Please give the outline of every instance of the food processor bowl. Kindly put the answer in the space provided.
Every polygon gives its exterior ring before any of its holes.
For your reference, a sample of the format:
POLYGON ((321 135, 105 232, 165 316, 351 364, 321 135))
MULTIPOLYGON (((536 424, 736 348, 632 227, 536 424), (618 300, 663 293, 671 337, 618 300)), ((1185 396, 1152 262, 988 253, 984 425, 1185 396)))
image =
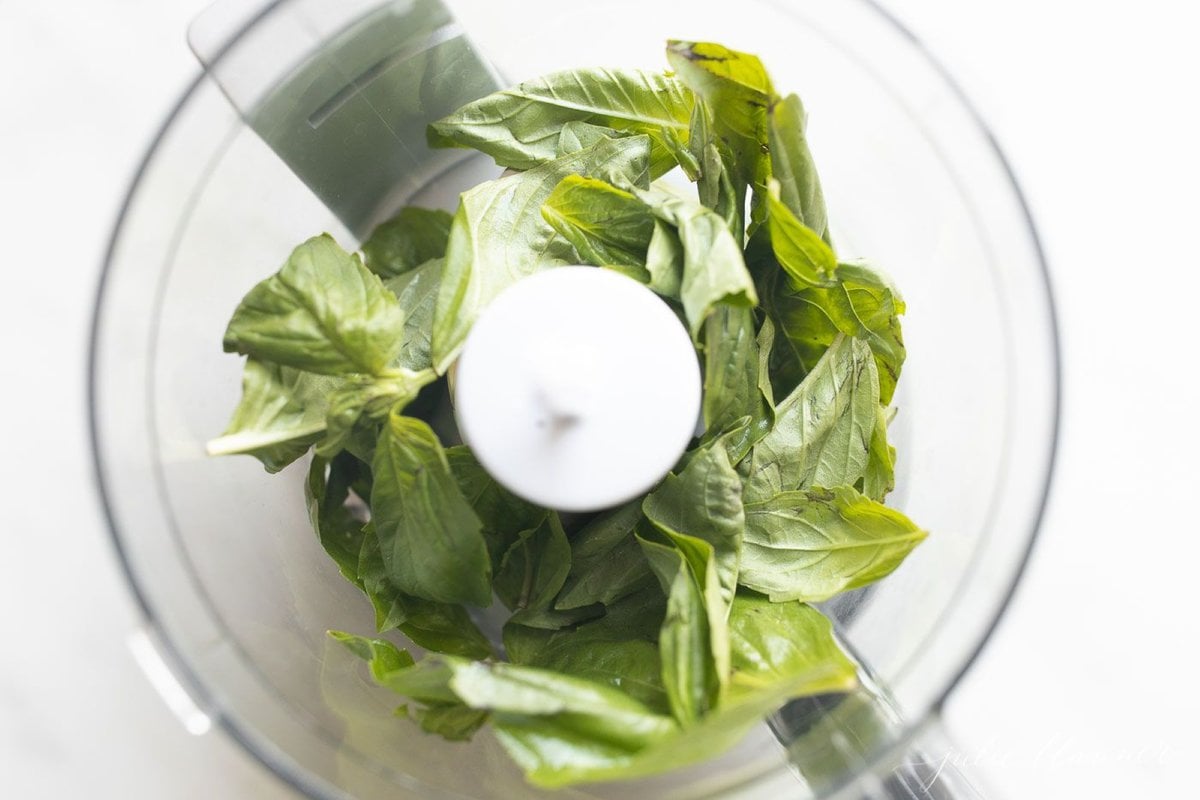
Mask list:
POLYGON ((192 732, 223 731, 301 792, 313 798, 886 797, 974 797, 960 777, 921 756, 937 745, 939 710, 986 640, 1017 582, 1040 521, 1053 462, 1058 408, 1057 349, 1052 301, 1038 240, 1017 186, 986 126, 917 40, 869 0, 818 2, 669 3, 661 0, 606 0, 594 3, 397 0, 392 2, 281 0, 235 14, 247 4, 220 4, 194 24, 191 43, 206 68, 167 120, 136 177, 113 236, 96 307, 91 362, 91 414, 97 474, 117 550, 145 619, 134 648, 158 687, 192 732), (241 361, 221 352, 227 317, 248 288, 277 269, 296 243, 325 230, 351 248, 377 223, 408 203, 453 209, 459 192, 500 172, 489 159, 467 151, 428 149, 425 124, 505 84, 576 65, 626 65, 662 69, 667 38, 716 41, 761 55, 779 88, 801 94, 809 114, 808 136, 826 192, 832 231, 843 260, 864 259, 893 277, 908 304, 903 329, 908 354, 890 433, 899 451, 894 504, 930 531, 929 539, 887 580, 826 605, 840 636, 864 666, 864 688, 848 696, 818 697, 789 704, 723 758, 651 779, 544 792, 531 787, 486 728, 469 743, 448 743, 393 715, 398 698, 370 683, 359 661, 325 635, 330 628, 372 634, 372 609, 321 549, 304 511, 302 463, 271 477, 250 457, 209 458, 203 444, 222 430, 239 395, 241 361))

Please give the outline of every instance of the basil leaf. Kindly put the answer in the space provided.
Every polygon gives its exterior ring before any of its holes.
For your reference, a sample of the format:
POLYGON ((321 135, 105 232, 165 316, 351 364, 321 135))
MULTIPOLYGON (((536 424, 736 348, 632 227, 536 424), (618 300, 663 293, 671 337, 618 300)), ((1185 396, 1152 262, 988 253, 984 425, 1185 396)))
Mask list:
POLYGON ((830 288, 813 287, 798 291, 773 291, 770 301, 771 310, 789 341, 791 351, 805 369, 810 369, 839 333, 868 341, 875 356, 880 383, 880 402, 886 405, 891 402, 906 354, 898 316, 905 312, 904 302, 890 282, 865 266, 842 264, 837 269, 838 284, 830 288))
POLYGON ((769 163, 765 154, 767 141, 767 109, 776 97, 770 79, 760 60, 756 56, 736 51, 714 43, 673 41, 668 42, 667 57, 678 78, 694 92, 699 100, 711 107, 710 123, 714 134, 729 145, 736 167, 736 179, 743 184, 764 184, 769 171, 769 163))
POLYGON ((385 567, 381 547, 373 524, 368 524, 364 530, 357 568, 360 584, 376 611, 376 627, 380 633, 397 628, 420 647, 440 653, 471 658, 489 658, 493 656, 491 644, 474 623, 465 609, 460 605, 436 602, 408 595, 398 590, 391 580, 385 567))
POLYGON ((483 526, 483 534, 493 568, 493 573, 498 572, 504 555, 523 532, 538 528, 550 512, 518 497, 500 485, 479 463, 467 446, 455 446, 445 450, 445 455, 458 487, 483 526))
POLYGON ((426 663, 415 664, 410 654, 384 640, 361 637, 346 633, 331 631, 329 635, 367 663, 373 679, 380 684, 396 690, 396 684, 409 690, 408 695, 423 700, 427 705, 422 706, 402 705, 396 715, 409 717, 427 732, 438 734, 451 741, 468 740, 488 719, 488 712, 467 708, 448 690, 449 671, 442 669, 429 670, 426 663))
POLYGON ((684 263, 683 246, 676 229, 659 219, 655 219, 653 230, 646 254, 645 269, 648 276, 647 283, 652 290, 665 297, 676 298, 680 296, 684 263))
POLYGON ((755 306, 758 300, 753 280, 745 265, 741 244, 730 232, 723 219, 711 210, 693 201, 660 192, 634 191, 635 195, 648 205, 657 218, 676 227, 683 252, 683 264, 679 294, 693 339, 697 339, 704 322, 717 305, 755 306))
POLYGON ((842 336, 837 338, 801 383, 776 409, 775 426, 755 446, 750 456, 745 488, 746 503, 762 501, 782 492, 818 485, 852 484, 862 477, 867 465, 869 445, 874 428, 879 386, 875 363, 868 345, 858 340, 842 336))
MULTIPOLYGON (((736 590, 744 519, 741 479, 733 468, 724 447, 710 446, 698 452, 678 475, 669 474, 658 488, 646 496, 642 506, 644 514, 659 530, 668 535, 683 534, 702 541, 710 546, 718 580, 718 611, 713 615, 724 621, 736 590)), ((696 568, 697 578, 703 577, 704 568, 696 568)))
POLYGON ((555 603, 555 609, 567 610, 599 603, 607 605, 653 582, 654 578, 634 536, 635 527, 642 517, 641 500, 638 499, 606 512, 590 521, 571 538, 571 568, 562 590, 555 603))
MULTIPOLYGON (((678 130, 663 127, 657 132, 650 130, 644 132, 650 139, 650 151, 649 172, 652 180, 675 168, 682 158, 687 165, 685 169, 690 168, 691 161, 686 144, 686 136, 681 136, 678 130)), ((565 123, 561 131, 556 148, 556 157, 568 155, 595 145, 602 139, 615 139, 639 134, 579 121, 565 123)))
POLYGON ((772 179, 766 198, 769 235, 774 255, 791 280, 793 287, 800 289, 810 286, 833 287, 838 264, 834 252, 821 238, 819 233, 803 224, 779 198, 780 185, 772 179))
POLYGON ((715 703, 721 683, 711 650, 710 620, 702 588, 683 554, 677 548, 639 538, 642 549, 668 597, 666 615, 662 623, 659 644, 662 663, 662 680, 672 714, 685 727, 696 723, 715 703))
POLYGON ((642 268, 654 229, 655 221, 644 204, 631 194, 602 181, 571 174, 558 184, 542 207, 542 216, 556 232, 573 245, 583 262, 598 266, 613 265, 642 268))
MULTIPOLYGON (((724 306, 718 308, 705 324, 705 370, 703 400, 703 412, 706 429, 705 441, 739 426, 745 418, 749 418, 745 434, 734 450, 747 451, 752 444, 766 434, 773 425, 774 411, 769 382, 763 368, 759 340, 754 329, 754 312, 750 309, 724 306)), ((769 349, 772 340, 768 338, 765 343, 769 349)))
POLYGON ((846 485, 832 489, 814 488, 801 492, 784 492, 764 502, 747 505, 741 577, 741 584, 770 596, 772 601, 800 600, 815 602, 827 599, 838 593, 867 585, 891 573, 927 535, 902 514, 868 498, 846 485))
POLYGON ((495 573, 494 590, 507 607, 515 611, 550 609, 569 572, 571 565, 571 550, 557 513, 550 512, 538 527, 521 533, 502 558, 499 569, 495 573))
POLYGON ((515 175, 482 184, 463 194, 452 228, 434 318, 432 337, 433 363, 438 372, 443 374, 457 355, 475 318, 500 291, 520 279, 546 268, 569 263, 572 253, 541 215, 541 207, 559 182, 569 174, 584 174, 633 185, 646 183, 650 142, 642 136, 633 137, 603 140, 594 146, 515 175))
MULTIPOLYGON (((685 136, 693 101, 690 93, 674 79, 660 73, 623 69, 576 69, 554 73, 483 98, 430 125, 428 137, 431 147, 459 146, 473 148, 493 157, 500 166, 529 170, 555 158, 560 152, 559 140, 565 126, 573 122, 585 122, 622 131, 646 134, 657 140, 654 149, 669 152, 673 137, 685 136)), ((653 159, 661 164, 662 155, 653 159)))
MULTIPOLYGON (((856 665, 842 650, 834 637, 832 624, 822 613, 810 606, 797 602, 772 602, 763 597, 740 594, 734 600, 729 622, 732 669, 728 702, 736 703, 741 695, 751 695, 761 690, 802 681, 821 681, 821 692, 834 688, 848 690, 856 684, 856 665)), ((814 693, 809 687, 803 693, 814 693)))
POLYGON ((436 377, 432 370, 417 372, 401 369, 393 376, 382 378, 353 377, 336 389, 330 397, 326 421, 326 436, 316 445, 316 453, 328 457, 345 448, 361 424, 368 423, 375 438, 379 434, 375 427, 394 409, 401 409, 414 399, 422 387, 432 382, 436 377))
POLYGON ((343 645, 354 654, 368 663, 371 674, 378 682, 389 674, 409 668, 414 665, 414 660, 408 652, 400 649, 386 640, 363 637, 339 631, 329 631, 329 636, 343 645))
POLYGON ((312 460, 304 487, 305 498, 311 524, 323 548, 338 566, 343 576, 352 583, 362 586, 359 570, 359 558, 365 536, 362 522, 354 516, 346 506, 351 487, 363 465, 352 457, 342 453, 331 462, 318 457, 312 460))
POLYGON ((624 692, 657 713, 670 713, 662 682, 660 654, 655 642, 631 636, 623 629, 612 624, 606 618, 570 629, 554 631, 533 631, 522 626, 505 626, 505 647, 513 663, 542 668, 607 685, 624 692))
POLYGON ((815 232, 828 244, 832 244, 828 228, 827 213, 821 185, 805 135, 807 119, 802 103, 794 93, 768 107, 768 136, 771 172, 780 184, 779 198, 800 222, 815 232))
POLYGON ((364 373, 382 375, 400 350, 403 316, 394 295, 384 288, 378 277, 363 267, 357 256, 344 252, 328 234, 312 238, 295 249, 279 272, 255 286, 237 308, 224 336, 224 349, 311 372, 326 374, 364 373))
POLYGON ((708 102, 701 101, 696 104, 691 121, 690 148, 699 167, 697 187, 700 202, 705 206, 712 209, 723 219, 733 235, 739 240, 745 235, 743 217, 746 203, 747 179, 740 171, 726 141, 720 137, 714 129, 713 115, 714 111, 708 102))
POLYGON ((394 367, 419 372, 432 367, 431 348, 431 338, 434 311, 444 265, 443 258, 435 258, 408 272, 384 281, 384 285, 395 294, 405 316, 402 337, 402 344, 394 362, 394 367))
POLYGON ((456 483, 439 440, 425 422, 392 413, 380 436, 372 465, 374 483, 371 494, 373 518, 389 580, 403 593, 439 602, 488 606, 491 601, 491 566, 480 521, 456 483))
POLYGON ((731 624, 736 626, 737 672, 722 704, 690 727, 661 735, 632 754, 608 747, 593 738, 565 735, 560 730, 539 726, 536 721, 505 735, 497 734, 534 784, 550 789, 585 782, 632 779, 654 775, 715 758, 742 739, 748 731, 792 698, 850 690, 856 683, 855 667, 836 646, 827 623, 813 616, 816 612, 796 603, 760 618, 752 613, 759 606, 746 604, 740 596, 735 601, 731 624), (768 633, 777 623, 780 627, 771 637, 768 633))
POLYGON ((376 227, 361 247, 367 269, 385 278, 402 275, 433 259, 441 258, 445 252, 453 216, 445 211, 411 207, 403 209, 393 218, 376 227))
POLYGON ((488 712, 472 709, 460 704, 430 704, 416 707, 402 706, 404 713, 421 727, 425 732, 439 735, 449 741, 467 741, 486 723, 490 716, 488 712))
POLYGON ((884 408, 881 406, 876 408, 876 419, 869 448, 867 466, 862 480, 861 492, 875 501, 881 502, 894 489, 895 483, 894 467, 897 450, 889 444, 887 436, 888 421, 884 408))
POLYGON ((208 443, 206 449, 209 455, 249 454, 259 459, 269 473, 279 472, 304 454, 325 432, 329 395, 345 382, 340 378, 312 374, 250 357, 245 364, 242 381, 242 396, 224 433, 208 443))

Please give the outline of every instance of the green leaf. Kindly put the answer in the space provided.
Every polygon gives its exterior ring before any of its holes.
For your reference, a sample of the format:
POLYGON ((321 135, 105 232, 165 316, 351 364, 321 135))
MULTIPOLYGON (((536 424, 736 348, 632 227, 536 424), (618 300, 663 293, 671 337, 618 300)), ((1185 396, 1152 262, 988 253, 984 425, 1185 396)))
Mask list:
POLYGON ((487 711, 467 708, 450 689, 449 684, 454 672, 441 662, 429 657, 416 664, 407 652, 384 640, 366 638, 332 630, 329 635, 359 657, 367 661, 372 678, 380 685, 425 704, 423 707, 401 706, 396 714, 411 718, 427 732, 438 734, 452 741, 468 739, 489 717, 487 711))
POLYGON ((528 610, 545 610, 551 607, 571 568, 571 550, 557 513, 550 512, 537 528, 523 532, 505 553, 495 574, 494 589, 506 606, 515 611, 528 610))
POLYGON ((767 198, 769 236, 774 255, 796 289, 814 286, 828 287, 835 285, 838 264, 834 252, 821 238, 819 233, 808 227, 779 199, 779 184, 772 179, 767 198))
POLYGON ((316 453, 328 457, 347 447, 357 428, 364 424, 369 425, 372 441, 378 436, 378 425, 394 410, 401 410, 416 397, 422 387, 432 382, 437 377, 430 368, 418 373, 399 368, 395 374, 384 378, 352 377, 333 392, 329 399, 329 408, 326 418, 326 436, 316 445, 316 453))
POLYGON ((407 273, 431 260, 444 256, 453 215, 444 211, 412 207, 403 208, 394 218, 377 226, 362 246, 366 267, 371 271, 385 278, 397 276, 407 273))
POLYGON ((596 603, 609 604, 653 582, 654 578, 634 536, 636 525, 643 517, 640 498, 601 514, 590 521, 571 538, 571 568, 562 590, 555 603, 555 608, 562 610, 584 607, 596 603))
POLYGON ((771 295, 769 303, 777 322, 789 341, 791 351, 804 369, 811 369, 839 334, 860 338, 867 342, 875 356, 880 383, 880 402, 886 405, 891 402, 906 354, 898 318, 905 310, 905 304, 892 284, 884 277, 864 266, 840 264, 837 271, 838 284, 830 288, 813 287, 802 290, 776 290, 771 295))
POLYGON ((574 247, 584 262, 597 266, 617 265, 642 268, 645 263, 647 250, 654 232, 655 220, 645 205, 631 194, 603 181, 571 174, 555 188, 542 207, 543 218, 574 247))
POLYGON ((747 505, 740 582, 749 588, 769 595, 772 601, 800 600, 818 602, 841 592, 864 586, 890 574, 927 535, 902 514, 862 495, 847 485, 830 489, 814 488, 801 492, 784 492, 763 502, 747 505))
POLYGON ((685 727, 695 724, 715 703, 720 690, 720 676, 712 655, 710 621, 703 590, 683 554, 677 548, 642 539, 638 539, 645 554, 668 596, 666 614, 662 624, 659 642, 662 665, 662 680, 672 714, 685 727))
POLYGON ((379 278, 364 267, 356 256, 343 251, 328 234, 312 238, 295 249, 279 272, 255 286, 241 302, 227 328, 224 339, 224 350, 320 374, 364 373, 378 375, 385 372, 399 351, 404 319, 395 296, 384 288, 379 278))
MULTIPOLYGON (((576 69, 554 73, 483 98, 430 125, 428 142, 435 147, 457 146, 473 148, 493 157, 502 166, 529 170, 557 157, 566 147, 560 146, 560 135, 576 136, 581 129, 568 127, 577 122, 648 135, 656 140, 654 149, 669 154, 677 137, 686 137, 693 102, 691 94, 676 80, 660 73, 625 69, 576 69)), ((661 164, 664 157, 655 152, 654 162, 661 164)))
MULTIPOLYGON (((707 320, 705 331, 705 370, 703 400, 706 442, 747 422, 745 431, 734 450, 743 453, 772 428, 774 417, 773 399, 764 366, 761 345, 754 328, 755 317, 752 309, 723 306, 707 320)), ((769 349, 773 333, 768 327, 765 345, 769 349)))
POLYGON ((711 108, 710 121, 714 135, 728 145, 734 160, 737 181, 742 184, 763 184, 768 174, 767 143, 767 109, 775 98, 774 89, 763 65, 756 56, 732 50, 714 43, 676 41, 668 42, 667 58, 680 80, 711 108))
POLYGON ((740 240, 744 235, 744 216, 748 179, 740 168, 728 144, 715 130, 714 111, 707 101, 696 103, 691 121, 690 150, 698 165, 697 188, 700 202, 705 206, 712 209, 722 218, 733 235, 740 240))
POLYGON ((771 172, 780 185, 779 198, 798 220, 831 245, 825 202, 819 178, 805 135, 807 119, 800 98, 792 93, 768 108, 768 136, 771 172))
POLYGON ((888 423, 885 409, 881 406, 876 409, 876 419, 869 448, 867 465, 862 481, 861 493, 880 503, 894 489, 895 483, 894 467, 897 450, 889 444, 887 435, 888 423))
POLYGON ((374 483, 371 495, 372 516, 389 578, 398 589, 407 594, 443 603, 463 603, 483 607, 491 603, 491 565, 480 521, 456 483, 439 440, 425 422, 393 413, 381 433, 373 462, 374 483))
POLYGON ((242 381, 242 396, 223 435, 209 442, 206 448, 209 455, 249 454, 259 459, 269 473, 278 472, 303 455, 324 434, 330 394, 344 383, 344 379, 307 373, 292 368, 251 358, 245 364, 242 381))
POLYGON ((799 603, 772 605, 763 599, 739 596, 735 599, 730 620, 734 668, 729 692, 722 698, 722 704, 689 727, 664 731, 633 751, 611 745, 600 737, 585 735, 529 717, 518 725, 497 723, 497 736, 524 769, 531 783, 551 789, 579 783, 647 777, 711 759, 726 751, 756 725, 789 700, 798 697, 850 690, 856 683, 856 667, 837 646, 829 622, 816 611, 799 603))
POLYGON ((357 656, 368 662, 372 676, 378 681, 391 673, 409 668, 414 665, 414 660, 408 652, 400 649, 390 642, 380 639, 373 639, 339 631, 329 631, 328 636, 340 643, 357 656))
POLYGON ((437 257, 402 275, 385 280, 384 285, 394 293, 405 316, 402 338, 403 342, 394 362, 396 368, 419 372, 432 367, 431 340, 434 313, 445 260, 437 257))
POLYGON ((505 646, 513 663, 542 668, 607 685, 624 692, 656 712, 670 713, 661 677, 661 664, 657 643, 637 636, 619 623, 615 624, 607 617, 573 628, 554 631, 534 631, 523 626, 505 625, 505 646))
MULTIPOLYGON (((691 167, 691 159, 686 146, 686 136, 672 128, 663 127, 657 132, 650 130, 642 132, 651 139, 649 170, 651 179, 659 177, 677 166, 682 158, 686 169, 691 167)), ((633 131, 616 129, 579 121, 571 121, 563 126, 558 140, 555 156, 560 157, 574 153, 592 146, 604 138, 611 139, 620 138, 639 134, 633 131)))
POLYGON ((449 741, 467 741, 486 723, 490 716, 488 712, 472 709, 461 704, 430 704, 425 706, 405 707, 405 714, 415 722, 426 732, 438 735, 449 741))
POLYGON ((313 459, 304 486, 305 498, 311 524, 323 548, 338 566, 343 576, 352 583, 362 586, 359 570, 359 557, 364 541, 363 523, 346 506, 352 486, 367 467, 348 454, 340 454, 330 462, 318 457, 313 459))
POLYGON ((648 278, 647 283, 652 290, 665 297, 678 298, 681 290, 684 265, 684 250, 677 231, 670 225, 659 219, 655 219, 653 231, 646 253, 645 268, 648 278))
POLYGON ((680 297, 693 339, 697 338, 705 321, 717 305, 755 306, 758 299, 753 280, 745 265, 741 244, 731 233, 723 219, 711 210, 693 201, 661 192, 639 191, 634 194, 648 205, 657 218, 676 227, 683 252, 683 265, 680 289, 680 297))
MULTIPOLYGON (((659 486, 644 499, 643 508, 646 517, 665 534, 684 534, 711 545, 718 580, 719 610, 714 614, 720 623, 725 620, 736 589, 744 521, 741 480, 729 461, 725 447, 711 446, 698 451, 679 475, 669 474, 659 486)), ((697 578, 702 578, 704 570, 696 569, 697 578)))
POLYGON ((498 732, 508 727, 519 727, 530 718, 546 718, 543 722, 552 720, 558 728, 633 752, 677 729, 671 718, 650 712, 645 706, 622 692, 601 684, 536 668, 503 663, 466 662, 446 659, 453 674, 449 684, 452 691, 468 706, 492 711, 498 732))
POLYGON ((375 608, 377 630, 382 633, 397 628, 419 646, 438 653, 474 658, 488 658, 493 656, 491 644, 474 623, 465 609, 460 605, 436 602, 407 595, 396 588, 389 577, 383 561, 382 551, 372 523, 364 529, 357 569, 361 586, 375 608))
POLYGON ((574 253, 541 216, 541 208, 555 187, 569 174, 582 174, 631 185, 644 185, 648 177, 649 140, 639 135, 620 139, 606 139, 589 148, 546 163, 524 172, 480 185, 463 194, 452 228, 435 312, 432 339, 433 364, 443 374, 456 357, 475 319, 500 291, 520 279, 549 267, 569 264, 574 253))
POLYGON ((772 602, 761 596, 739 594, 734 601, 729 623, 732 670, 728 702, 736 703, 740 695, 751 695, 758 691, 803 680, 818 680, 848 691, 856 683, 856 665, 842 650, 834 637, 832 624, 821 612, 800 602, 772 602))
POLYGON ((736 689, 727 694, 724 704, 690 727, 662 734, 632 754, 588 737, 573 736, 531 720, 525 726, 496 731, 498 736, 535 785, 547 788, 559 788, 577 783, 633 779, 655 775, 715 758, 733 746, 765 718, 793 698, 850 690, 856 683, 854 665, 841 654, 821 622, 804 613, 785 608, 781 622, 797 624, 794 632, 787 628, 788 635, 813 647, 812 654, 800 653, 790 640, 776 650, 763 653, 755 645, 762 640, 756 633, 763 623, 745 616, 740 600, 736 605, 739 655, 736 689), (757 658, 762 665, 761 670, 752 668, 757 658))
POLYGON ((518 497, 500 485, 480 464, 467 446, 455 446, 445 450, 447 461, 460 490, 483 526, 483 534, 493 567, 493 573, 498 572, 503 557, 524 531, 530 531, 539 527, 550 512, 518 497))
POLYGON ((866 468, 878 401, 878 375, 869 347, 857 339, 839 336, 791 395, 778 405, 774 428, 755 445, 750 457, 745 489, 746 503, 762 501, 782 492, 818 485, 826 486, 852 484, 862 477, 866 468))

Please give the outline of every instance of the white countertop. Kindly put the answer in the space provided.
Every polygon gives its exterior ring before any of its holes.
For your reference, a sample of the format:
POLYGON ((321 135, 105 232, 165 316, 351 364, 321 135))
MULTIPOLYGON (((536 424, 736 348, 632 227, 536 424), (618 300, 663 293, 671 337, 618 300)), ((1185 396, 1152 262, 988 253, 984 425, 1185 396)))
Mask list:
MULTIPOLYGON (((1200 481, 1194 322, 1200 289, 1200 259, 1194 233, 1200 223, 1200 119, 1194 83, 1200 67, 1193 14, 1171 0, 1143 0, 1131 13, 1112 5, 1036 0, 963 4, 941 0, 906 0, 901 17, 941 56, 976 101, 1014 164, 1042 230, 1061 305, 1065 370, 1064 433, 1054 496, 1034 561, 1009 615, 948 710, 954 753, 996 797, 1184 797, 1188 768, 1200 755, 1200 705, 1193 679, 1199 629, 1190 592, 1200 552, 1200 526, 1190 505, 1200 481)), ((0 558, 0 605, 6 638, 0 651, 0 795, 16 798, 286 798, 294 795, 219 735, 191 737, 165 708, 131 660, 125 639, 137 623, 133 603, 117 570, 92 487, 84 411, 84 353, 93 292, 106 236, 133 170, 155 128, 197 67, 183 41, 183 28, 204 0, 71 0, 54 3, 0 3, 0 215, 8 241, 0 274, 3 336, 9 367, 1 400, 8 457, 3 463, 4 551, 0 558)))

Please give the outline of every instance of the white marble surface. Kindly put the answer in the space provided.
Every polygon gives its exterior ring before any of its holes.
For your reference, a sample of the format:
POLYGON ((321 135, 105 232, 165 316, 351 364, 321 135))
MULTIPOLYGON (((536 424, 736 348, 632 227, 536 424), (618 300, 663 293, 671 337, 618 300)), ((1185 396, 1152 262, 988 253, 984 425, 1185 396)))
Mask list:
MULTIPOLYGON (((948 722, 960 745, 954 756, 977 772, 995 797, 1189 797, 1187 770, 1197 760, 1200 704, 1193 680, 1198 634, 1193 593, 1200 529, 1190 505, 1200 479, 1193 327, 1200 275, 1194 232, 1200 215, 1200 118, 1193 85, 1200 66, 1194 13, 1169 0, 1145 0, 1135 6, 1057 0, 957 3, 946 0, 905 0, 900 16, 943 57, 991 121, 1026 187, 1054 269, 1064 330, 1066 393, 1064 437, 1055 495, 1036 557, 1008 618, 951 705, 948 722)), ((0 0, 0 211, 6 242, 0 276, 0 323, 8 366, 0 398, 7 458, 0 467, 5 516, 0 572, 0 796, 18 798, 285 798, 293 795, 219 736, 193 737, 185 733, 139 674, 124 644, 137 619, 106 539, 91 486, 82 399, 86 329, 102 247, 130 174, 154 129, 195 69, 181 32, 204 0, 64 0, 33 4, 0 0)))

